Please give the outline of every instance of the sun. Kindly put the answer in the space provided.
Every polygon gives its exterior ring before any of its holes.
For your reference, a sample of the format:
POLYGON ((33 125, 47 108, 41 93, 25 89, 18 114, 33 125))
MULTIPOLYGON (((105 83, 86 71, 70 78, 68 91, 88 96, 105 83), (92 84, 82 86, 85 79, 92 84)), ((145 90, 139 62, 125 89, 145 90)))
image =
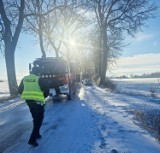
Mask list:
POLYGON ((70 39, 69 42, 69 44, 71 48, 75 48, 76 47, 76 43, 74 39, 70 39))

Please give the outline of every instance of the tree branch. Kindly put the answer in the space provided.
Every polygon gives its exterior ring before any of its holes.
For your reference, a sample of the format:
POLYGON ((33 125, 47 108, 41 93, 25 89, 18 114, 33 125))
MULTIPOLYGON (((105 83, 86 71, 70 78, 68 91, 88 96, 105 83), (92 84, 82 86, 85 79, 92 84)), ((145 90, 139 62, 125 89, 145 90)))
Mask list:
POLYGON ((12 44, 15 48, 16 47, 18 40, 22 27, 24 19, 24 12, 25 4, 25 0, 21 0, 20 2, 19 13, 18 23, 16 27, 15 33, 12 40, 12 44))

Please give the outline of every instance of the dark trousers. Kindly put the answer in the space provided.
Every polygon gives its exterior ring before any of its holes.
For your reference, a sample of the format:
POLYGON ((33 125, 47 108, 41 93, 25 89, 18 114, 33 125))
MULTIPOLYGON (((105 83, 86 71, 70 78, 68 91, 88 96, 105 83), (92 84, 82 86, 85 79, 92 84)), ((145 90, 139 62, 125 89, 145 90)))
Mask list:
POLYGON ((33 120, 33 128, 29 141, 34 142, 36 142, 36 138, 40 135, 39 130, 40 132, 40 127, 41 127, 44 116, 44 106, 41 105, 36 103, 36 101, 32 100, 26 100, 26 102, 29 107, 33 120))

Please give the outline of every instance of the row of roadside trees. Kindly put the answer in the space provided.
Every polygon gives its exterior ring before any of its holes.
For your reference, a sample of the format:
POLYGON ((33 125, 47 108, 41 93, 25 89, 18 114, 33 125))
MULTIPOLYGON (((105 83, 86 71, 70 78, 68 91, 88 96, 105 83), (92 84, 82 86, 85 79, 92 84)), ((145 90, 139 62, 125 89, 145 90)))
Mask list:
POLYGON ((5 59, 10 92, 11 96, 17 95, 17 85, 15 69, 15 54, 16 48, 20 34, 23 32, 30 34, 38 39, 43 58, 46 57, 47 50, 55 50, 55 57, 63 56, 67 58, 70 57, 70 60, 74 60, 78 66, 78 71, 84 71, 84 73, 90 70, 97 76, 100 78, 100 83, 101 85, 105 84, 106 71, 108 70, 110 64, 118 57, 123 46, 124 35, 128 34, 133 36, 145 23, 149 18, 153 18, 158 8, 155 3, 154 3, 149 0, 11 0, 0 0, 0 48, 4 54, 5 59))

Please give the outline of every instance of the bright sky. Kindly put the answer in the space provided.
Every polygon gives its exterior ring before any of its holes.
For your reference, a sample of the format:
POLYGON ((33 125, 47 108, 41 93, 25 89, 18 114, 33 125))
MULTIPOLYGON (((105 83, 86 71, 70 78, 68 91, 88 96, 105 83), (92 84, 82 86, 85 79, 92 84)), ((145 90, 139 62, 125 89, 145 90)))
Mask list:
MULTIPOLYGON (((143 31, 138 32, 135 36, 135 38, 129 37, 129 35, 126 39, 126 43, 128 44, 129 42, 129 45, 123 49, 122 54, 119 60, 117 60, 117 65, 112 66, 110 74, 111 75, 117 76, 122 75, 139 74, 155 72, 160 72, 160 28, 159 30, 160 24, 160 9, 157 15, 157 18, 148 20, 145 26, 141 28, 143 31)), ((15 62, 16 69, 17 79, 21 79, 24 75, 28 74, 28 64, 34 60, 36 58, 40 57, 41 55, 40 49, 38 43, 36 45, 36 41, 29 35, 27 36, 23 34, 22 33, 20 38, 18 46, 16 50, 15 58, 16 64, 15 62)), ((0 52, 0 64, 1 68, 0 75, 0 81, 1 79, 5 79, 7 78, 5 62, 3 55, 0 52)), ((47 56, 54 56, 54 54, 52 53, 47 53, 47 56)), ((160 4, 158 0, 157 2, 160 4)))
MULTIPOLYGON (((36 40, 36 39, 29 35, 21 34, 18 45, 16 49, 15 56, 15 61, 16 73, 17 79, 20 79, 25 75, 29 74, 29 63, 32 63, 36 58, 40 58, 42 54, 41 55, 39 44, 36 40)), ((1 79, 5 79, 7 78, 5 62, 4 56, 1 53, 0 56, 0 63, 1 67, 0 76, 0 81, 1 79)), ((54 54, 52 53, 47 53, 47 56, 54 56, 54 54)))
MULTIPOLYGON (((126 39, 126 44, 130 44, 128 46, 123 49, 121 57, 116 61, 117 65, 113 65, 111 68, 111 72, 108 74, 115 76, 125 75, 130 76, 130 74, 139 74, 155 72, 160 72, 160 24, 160 8, 157 14, 157 18, 148 20, 145 25, 146 26, 142 27, 142 31, 139 31, 135 36, 135 38, 128 36, 126 39)), ((160 5, 160 1, 156 1, 159 2, 160 5)))

